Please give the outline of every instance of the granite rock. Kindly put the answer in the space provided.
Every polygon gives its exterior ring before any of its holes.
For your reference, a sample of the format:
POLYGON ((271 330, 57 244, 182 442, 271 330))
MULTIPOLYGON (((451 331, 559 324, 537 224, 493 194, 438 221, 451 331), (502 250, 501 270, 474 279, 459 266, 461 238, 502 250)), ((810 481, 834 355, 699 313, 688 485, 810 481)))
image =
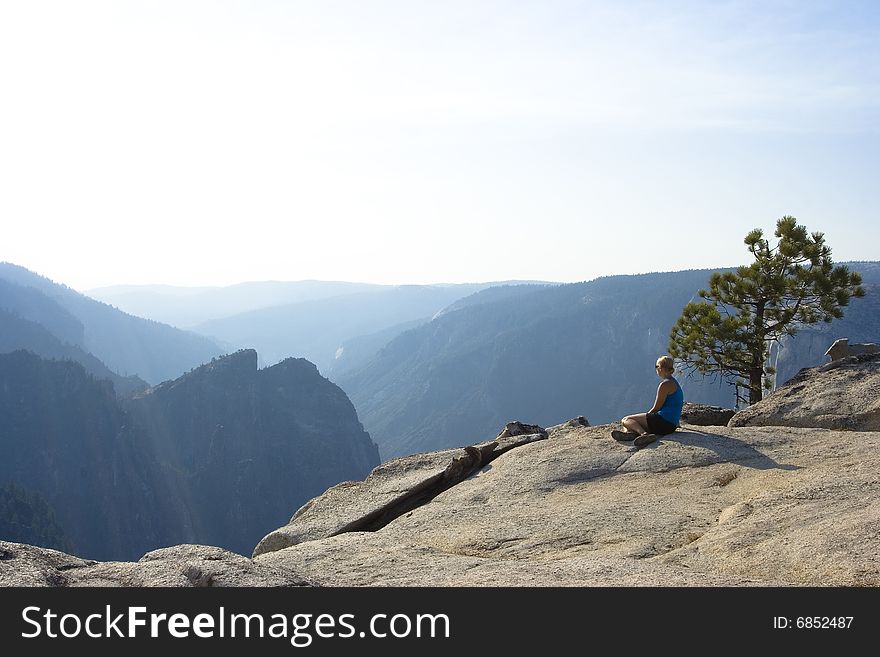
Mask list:
POLYGON ((710 405, 690 403, 685 403, 682 410, 681 419, 681 423, 697 426, 726 426, 737 410, 710 405))
POLYGON ((817 427, 838 430, 865 431, 880 431, 880 354, 866 354, 846 357, 818 367, 805 369, 761 401, 735 414, 728 424, 732 427, 763 426, 817 427))
POLYGON ((0 542, 0 586, 97 587, 238 587, 309 586, 315 583, 296 575, 254 562, 246 557, 215 547, 195 545, 179 545, 149 552, 136 562, 99 562, 81 559, 53 550, 15 543, 0 542))
POLYGON ((639 451, 609 438, 610 426, 584 427, 561 425, 550 430, 548 439, 518 447, 432 499, 430 503, 406 512, 377 531, 343 533, 260 554, 254 562, 309 578, 328 586, 559 586, 648 585, 653 586, 880 585, 880 477, 880 434, 777 427, 714 428, 705 431, 680 430, 639 451))

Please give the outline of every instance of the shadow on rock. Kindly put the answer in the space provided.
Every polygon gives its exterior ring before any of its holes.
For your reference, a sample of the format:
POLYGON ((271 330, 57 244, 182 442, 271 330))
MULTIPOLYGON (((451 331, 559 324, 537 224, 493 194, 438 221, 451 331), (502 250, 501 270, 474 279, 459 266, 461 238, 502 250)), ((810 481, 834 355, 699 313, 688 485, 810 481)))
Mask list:
POLYGON ((778 469, 789 471, 800 470, 800 466, 788 464, 781 464, 744 441, 728 436, 708 432, 689 430, 680 430, 662 437, 663 441, 675 442, 684 446, 708 449, 716 453, 721 461, 735 462, 741 465, 759 470, 778 469))

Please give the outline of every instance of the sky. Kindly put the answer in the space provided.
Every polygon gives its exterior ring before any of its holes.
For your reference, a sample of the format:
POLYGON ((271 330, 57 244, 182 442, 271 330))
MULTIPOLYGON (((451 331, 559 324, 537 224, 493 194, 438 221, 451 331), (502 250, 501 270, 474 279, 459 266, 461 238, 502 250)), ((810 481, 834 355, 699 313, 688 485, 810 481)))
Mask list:
POLYGON ((745 233, 755 227, 771 235, 778 217, 793 215, 807 228, 824 232, 835 261, 880 259, 880 123, 880 3, 837 1, 591 1, 537 0, 91 1, 0 0, 0 257, 79 290, 118 284, 227 285, 245 281, 321 279, 389 283, 477 282, 519 279, 573 282, 607 275, 746 265, 745 233))

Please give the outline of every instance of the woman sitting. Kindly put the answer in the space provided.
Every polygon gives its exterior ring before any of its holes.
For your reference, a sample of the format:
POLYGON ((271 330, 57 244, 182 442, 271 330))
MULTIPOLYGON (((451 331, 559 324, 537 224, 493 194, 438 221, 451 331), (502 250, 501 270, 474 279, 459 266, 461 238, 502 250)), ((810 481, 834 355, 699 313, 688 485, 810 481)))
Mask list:
POLYGON ((656 374, 662 379, 658 387, 654 404, 648 412, 625 416, 621 421, 626 431, 612 430, 612 437, 619 441, 634 441, 635 447, 643 447, 655 441, 660 436, 670 434, 678 428, 684 400, 682 388, 673 376, 674 362, 670 356, 662 356, 655 363, 656 374))

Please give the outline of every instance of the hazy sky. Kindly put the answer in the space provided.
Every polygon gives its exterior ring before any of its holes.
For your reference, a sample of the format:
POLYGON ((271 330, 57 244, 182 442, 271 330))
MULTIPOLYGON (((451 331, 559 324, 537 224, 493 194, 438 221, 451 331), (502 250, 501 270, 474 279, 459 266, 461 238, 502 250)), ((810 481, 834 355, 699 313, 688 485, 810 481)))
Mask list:
POLYGON ((578 281, 606 274, 736 265, 749 261, 741 238, 754 226, 772 233, 776 218, 791 213, 811 230, 824 230, 836 260, 880 259, 880 127, 880 2, 812 1, 661 2, 420 0, 188 1, 0 0, 0 257, 79 289, 117 283, 228 284, 248 280, 336 279, 386 283, 531 279, 578 281))

